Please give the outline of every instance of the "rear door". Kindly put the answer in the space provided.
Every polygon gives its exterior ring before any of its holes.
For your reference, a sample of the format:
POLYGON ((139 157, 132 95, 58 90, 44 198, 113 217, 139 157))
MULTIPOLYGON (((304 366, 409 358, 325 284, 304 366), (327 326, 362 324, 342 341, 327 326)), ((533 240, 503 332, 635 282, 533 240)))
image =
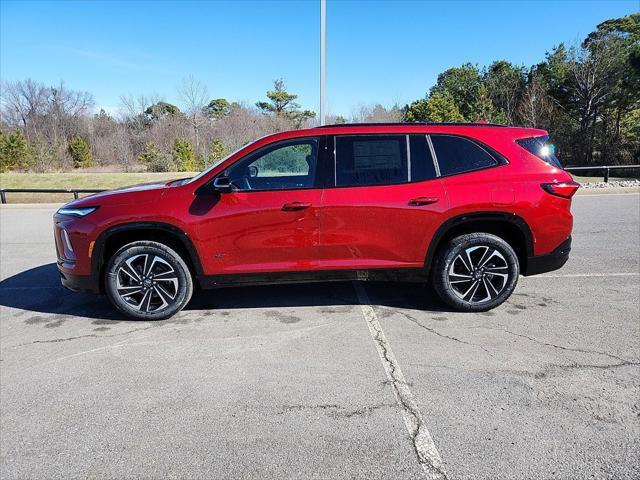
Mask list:
POLYGON ((444 189, 436 174, 436 170, 425 135, 337 135, 332 139, 334 143, 333 156, 327 158, 330 165, 329 181, 323 196, 320 236, 320 266, 325 269, 354 269, 419 267, 424 264, 427 247, 433 234, 442 221, 443 214, 447 209, 447 200, 444 189))

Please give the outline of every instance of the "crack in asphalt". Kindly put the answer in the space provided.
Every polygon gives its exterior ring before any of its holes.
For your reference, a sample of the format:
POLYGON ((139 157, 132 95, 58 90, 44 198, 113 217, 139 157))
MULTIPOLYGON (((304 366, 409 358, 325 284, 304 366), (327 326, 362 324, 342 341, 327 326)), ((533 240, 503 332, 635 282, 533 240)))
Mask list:
POLYGON ((388 403, 381 403, 376 405, 363 407, 353 410, 348 410, 336 404, 301 405, 285 405, 278 414, 283 414, 294 411, 310 410, 314 410, 318 409, 327 412, 327 415, 333 418, 351 418, 357 416, 369 415, 376 410, 387 407, 393 408, 397 405, 388 403))
POLYGON ((553 364, 548 364, 548 367, 554 368, 565 369, 600 369, 605 370, 628 366, 639 366, 640 362, 624 361, 623 362, 612 364, 599 365, 595 364, 580 364, 576 363, 567 365, 553 364))
POLYGON ((580 353, 601 355, 609 358, 617 360, 622 363, 612 364, 612 366, 636 365, 640 363, 634 362, 618 356, 604 352, 594 350, 568 347, 542 341, 527 335, 514 332, 507 329, 479 325, 471 328, 479 328, 504 332, 512 335, 526 339, 537 344, 554 348, 566 351, 570 351, 580 353))
POLYGON ((35 344, 58 343, 80 339, 87 338, 104 338, 121 336, 126 335, 137 332, 147 330, 154 327, 154 325, 145 327, 137 328, 124 332, 103 335, 91 334, 76 336, 46 340, 35 340, 31 342, 24 343, 16 345, 14 348, 35 344))
POLYGON ((377 307, 400 315, 428 332, 440 337, 446 339, 463 344, 479 348, 489 355, 490 357, 495 358, 493 354, 483 346, 478 344, 473 343, 448 335, 442 333, 434 329, 423 324, 417 319, 411 315, 403 311, 386 307, 378 306, 377 307))

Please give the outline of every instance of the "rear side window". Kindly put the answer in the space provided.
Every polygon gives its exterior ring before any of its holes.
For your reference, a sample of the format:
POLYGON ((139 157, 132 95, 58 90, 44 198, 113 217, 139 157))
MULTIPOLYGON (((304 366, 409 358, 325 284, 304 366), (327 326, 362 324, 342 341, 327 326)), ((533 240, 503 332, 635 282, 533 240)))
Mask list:
POLYGON ((409 178, 408 173, 407 150, 407 135, 374 135, 362 136, 337 136, 335 140, 335 157, 336 165, 335 178, 336 186, 356 186, 394 184, 407 182, 409 178))
POLYGON ((486 150, 483 147, 469 139, 462 137, 447 135, 429 135, 432 142, 440 171, 443 176, 473 171, 498 165, 498 161, 486 150))
POLYGON ((563 168, 562 165, 555 155, 555 148, 553 144, 549 142, 549 136, 540 136, 538 137, 533 137, 517 140, 516 142, 530 153, 534 155, 557 168, 563 168))

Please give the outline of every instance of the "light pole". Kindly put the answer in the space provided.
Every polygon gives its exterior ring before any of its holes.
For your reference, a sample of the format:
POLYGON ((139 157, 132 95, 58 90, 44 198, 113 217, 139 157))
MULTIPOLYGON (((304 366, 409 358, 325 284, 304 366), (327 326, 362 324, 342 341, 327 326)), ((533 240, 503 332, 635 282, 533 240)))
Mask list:
POLYGON ((320 51, 320 125, 325 125, 326 109, 325 97, 326 71, 326 0, 320 0, 321 17, 320 28, 320 44, 321 42, 320 51))

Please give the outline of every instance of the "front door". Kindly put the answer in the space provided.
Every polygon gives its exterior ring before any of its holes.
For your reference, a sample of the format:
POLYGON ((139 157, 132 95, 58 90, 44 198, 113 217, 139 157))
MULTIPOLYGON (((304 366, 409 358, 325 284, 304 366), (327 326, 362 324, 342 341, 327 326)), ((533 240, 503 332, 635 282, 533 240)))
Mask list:
POLYGON ((299 271, 312 269, 317 266, 319 254, 319 213, 322 189, 317 187, 318 154, 320 147, 320 138, 301 138, 274 143, 249 154, 235 163, 223 173, 229 177, 235 191, 221 194, 219 200, 206 214, 198 229, 198 236, 205 246, 207 259, 203 262, 207 275, 222 274, 299 271))

